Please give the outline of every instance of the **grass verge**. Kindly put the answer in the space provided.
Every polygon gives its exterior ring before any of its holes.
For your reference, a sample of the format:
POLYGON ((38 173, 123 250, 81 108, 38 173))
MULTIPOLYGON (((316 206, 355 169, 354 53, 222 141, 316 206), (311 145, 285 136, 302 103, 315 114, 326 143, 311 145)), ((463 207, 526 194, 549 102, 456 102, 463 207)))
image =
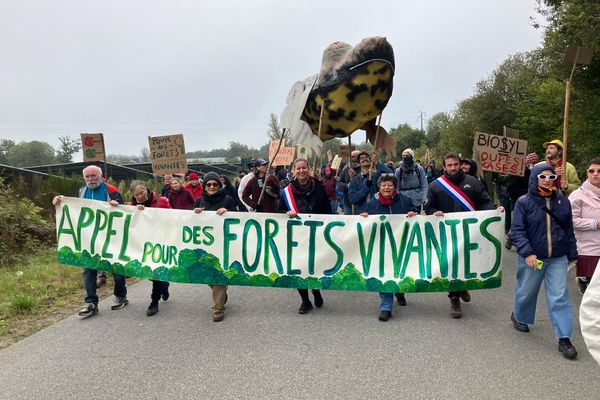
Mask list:
MULTIPOLYGON (((28 261, 8 267, 0 267, 0 350, 76 312, 83 304, 84 293, 81 268, 66 266, 57 263, 55 249, 50 249, 33 257, 28 261)), ((102 298, 112 295, 113 288, 112 279, 108 273, 108 283, 98 288, 98 295, 102 298)), ((135 280, 128 279, 128 285, 135 280)))

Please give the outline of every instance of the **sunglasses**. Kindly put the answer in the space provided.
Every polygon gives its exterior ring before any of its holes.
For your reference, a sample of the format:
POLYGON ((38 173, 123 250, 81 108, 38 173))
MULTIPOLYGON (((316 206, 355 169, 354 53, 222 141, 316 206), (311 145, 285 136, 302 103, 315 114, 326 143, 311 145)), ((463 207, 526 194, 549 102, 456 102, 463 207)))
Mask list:
POLYGON ((207 187, 219 187, 219 184, 217 183, 206 183, 205 186, 205 187, 209 188, 207 187))
POLYGON ((537 174, 537 178, 541 180, 549 180, 553 181, 557 179, 557 175, 553 174, 547 175, 543 174, 539 174, 538 176, 537 174))
POLYGON ((395 177, 395 174, 393 173, 383 173, 379 176, 384 177, 395 177))
POLYGON ((599 173, 600 175, 600 169, 589 169, 586 171, 590 174, 599 173))

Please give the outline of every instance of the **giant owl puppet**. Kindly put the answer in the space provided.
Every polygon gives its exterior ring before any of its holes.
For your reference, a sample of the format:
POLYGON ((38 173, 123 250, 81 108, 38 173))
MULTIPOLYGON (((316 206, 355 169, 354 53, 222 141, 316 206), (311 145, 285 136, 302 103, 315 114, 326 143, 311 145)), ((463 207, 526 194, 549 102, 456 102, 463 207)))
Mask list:
POLYGON ((385 148, 389 158, 395 157, 395 142, 382 127, 377 128, 376 119, 386 106, 392 94, 395 63, 393 49, 384 37, 373 37, 364 39, 354 47, 342 42, 334 42, 325 49, 319 74, 307 78, 294 84, 288 95, 285 108, 281 116, 282 127, 288 130, 291 138, 298 143, 303 144, 318 155, 325 140, 348 137, 357 130, 361 129, 367 131, 367 139, 378 148, 385 148))

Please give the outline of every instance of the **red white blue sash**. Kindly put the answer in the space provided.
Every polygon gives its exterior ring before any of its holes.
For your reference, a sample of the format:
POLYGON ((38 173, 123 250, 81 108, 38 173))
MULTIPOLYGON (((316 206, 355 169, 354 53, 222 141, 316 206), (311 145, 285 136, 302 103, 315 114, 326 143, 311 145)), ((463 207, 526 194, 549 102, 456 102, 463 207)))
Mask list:
POLYGON ((442 175, 442 176, 436 179, 435 181, 443 191, 447 194, 465 211, 475 211, 475 206, 471 199, 459 188, 451 182, 446 176, 442 175))
POLYGON ((285 187, 282 191, 282 196, 284 200, 289 211, 293 211, 297 214, 301 213, 300 212, 296 204, 295 198, 294 198, 292 190, 292 186, 290 183, 289 185, 285 187))

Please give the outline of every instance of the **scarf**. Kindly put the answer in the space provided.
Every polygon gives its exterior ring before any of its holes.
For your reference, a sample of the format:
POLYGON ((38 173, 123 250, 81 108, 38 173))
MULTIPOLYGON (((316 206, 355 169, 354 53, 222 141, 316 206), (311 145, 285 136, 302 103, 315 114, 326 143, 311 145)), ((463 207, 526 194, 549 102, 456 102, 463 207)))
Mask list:
POLYGON ((301 196, 305 197, 308 196, 314 191, 315 187, 315 180, 314 178, 309 176, 308 179, 307 183, 305 185, 301 185, 299 181, 295 180, 293 181, 292 188, 293 194, 296 196, 301 196))
POLYGON ((461 168, 458 173, 454 175, 450 175, 445 172, 444 173, 444 174, 451 183, 458 186, 458 185, 464 178, 465 174, 463 170, 461 168))
POLYGON ((581 186, 581 189, 587 192, 591 195, 595 197, 600 200, 600 188, 597 187, 593 185, 588 181, 590 180, 585 180, 581 186))
POLYGON ((537 190, 537 194, 541 196, 542 197, 547 198, 551 197, 556 194, 557 190, 556 186, 554 186, 549 189, 542 187, 538 186, 537 190))
MULTIPOLYGON (((556 168, 557 167, 562 167, 563 163, 562 157, 561 159, 560 159, 556 162, 550 161, 552 160, 547 160, 547 163, 551 165, 555 170, 556 168)), ((557 188, 561 188, 561 175, 558 175, 557 173, 557 177, 555 185, 557 188)), ((563 175, 566 175, 566 169, 567 168, 563 169, 563 175)))
POLYGON ((398 195, 396 192, 391 198, 385 198, 381 192, 379 192, 377 197, 381 205, 388 206, 394 203, 395 200, 398 195))

